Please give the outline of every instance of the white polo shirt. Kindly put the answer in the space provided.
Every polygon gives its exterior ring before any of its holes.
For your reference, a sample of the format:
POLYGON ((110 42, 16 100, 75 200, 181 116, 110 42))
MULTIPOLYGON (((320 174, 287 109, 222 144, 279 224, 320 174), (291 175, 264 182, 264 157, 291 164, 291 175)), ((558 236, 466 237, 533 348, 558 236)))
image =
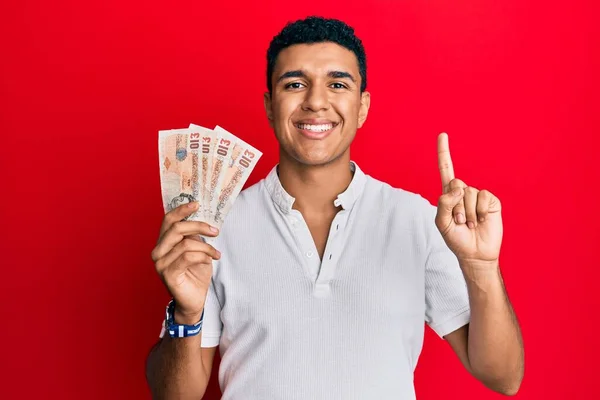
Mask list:
POLYGON ((221 260, 214 262, 213 279, 206 302, 202 338, 202 347, 220 346, 221 362, 218 377, 224 400, 317 400, 414 399, 413 373, 422 348, 425 322, 441 337, 469 323, 470 311, 466 284, 455 255, 449 250, 434 223, 436 208, 420 195, 393 187, 364 174, 355 162, 350 162, 354 174, 350 186, 334 200, 336 206, 342 206, 332 223, 322 261, 301 212, 291 208, 295 200, 282 188, 275 166, 266 178, 242 192, 230 212, 214 245, 222 254, 221 260))

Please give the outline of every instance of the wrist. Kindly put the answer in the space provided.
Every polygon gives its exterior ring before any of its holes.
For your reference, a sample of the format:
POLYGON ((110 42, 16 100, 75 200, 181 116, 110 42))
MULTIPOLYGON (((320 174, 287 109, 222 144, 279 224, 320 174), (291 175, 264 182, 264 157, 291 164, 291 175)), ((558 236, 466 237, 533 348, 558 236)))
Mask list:
POLYGON ((465 278, 469 280, 481 280, 479 279, 487 280, 498 275, 499 271, 499 264, 498 260, 490 261, 471 261, 459 260, 459 264, 465 278))
POLYGON ((183 337, 196 336, 201 332, 204 312, 202 312, 198 317, 196 312, 184 312, 180 309, 176 312, 177 304, 175 300, 172 298, 166 308, 165 319, 165 327, 171 337, 181 338, 183 337))
POLYGON ((474 268, 483 269, 491 269, 499 267, 499 260, 498 258, 491 260, 470 259, 460 258, 459 256, 458 260, 461 267, 470 266, 474 268))
POLYGON ((199 322, 202 316, 202 309, 198 312, 184 312, 176 306, 173 315, 174 322, 177 324, 193 325, 199 322))

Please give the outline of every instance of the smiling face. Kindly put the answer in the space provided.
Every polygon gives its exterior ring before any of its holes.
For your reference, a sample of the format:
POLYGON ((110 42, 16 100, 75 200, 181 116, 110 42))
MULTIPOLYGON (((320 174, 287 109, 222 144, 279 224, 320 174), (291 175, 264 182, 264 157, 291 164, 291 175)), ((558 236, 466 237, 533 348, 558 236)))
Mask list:
POLYGON ((270 124, 273 128, 282 150, 280 155, 305 165, 322 165, 330 163, 346 155, 349 159, 349 147, 358 129, 362 126, 367 116, 370 98, 368 91, 360 92, 361 79, 356 56, 353 52, 335 43, 325 42, 312 44, 297 44, 286 48, 279 53, 271 80, 273 85, 272 94, 265 93, 265 107, 270 124))

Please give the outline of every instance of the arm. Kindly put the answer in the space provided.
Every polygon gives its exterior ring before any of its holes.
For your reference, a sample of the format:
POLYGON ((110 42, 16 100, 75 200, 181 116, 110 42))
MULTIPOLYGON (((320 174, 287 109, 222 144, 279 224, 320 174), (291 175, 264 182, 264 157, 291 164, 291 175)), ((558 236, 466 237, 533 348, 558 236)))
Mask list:
POLYGON ((471 311, 471 319, 469 324, 449 334, 445 337, 467 370, 487 387, 505 395, 513 395, 517 393, 523 378, 524 370, 524 351, 520 327, 505 290, 498 263, 492 269, 488 266, 482 268, 477 265, 461 263, 461 268, 466 281, 471 311))
POLYGON ((157 272, 176 303, 173 317, 176 323, 190 325, 200 320, 206 308, 208 312, 201 331, 194 336, 172 338, 165 332, 164 325, 161 334, 162 339, 151 351, 147 360, 146 377, 154 399, 200 399, 206 390, 209 379, 216 347, 202 348, 202 337, 206 335, 205 342, 211 342, 209 333, 218 330, 219 316, 215 309, 215 299, 209 290, 213 269, 213 260, 220 259, 220 253, 212 246, 196 236, 215 237, 218 233, 205 223, 196 221, 185 221, 185 217, 191 215, 198 207, 198 203, 192 202, 180 206, 166 213, 161 229, 158 242, 151 255, 157 272))
POLYGON ((452 161, 450 154, 447 134, 443 133, 438 136, 438 165, 440 170, 443 192, 439 199, 435 223, 447 246, 456 256, 466 283, 466 287, 471 315, 468 328, 464 327, 451 334, 444 333, 453 348, 467 369, 487 386, 503 394, 512 395, 518 391, 524 373, 524 353, 519 326, 505 291, 498 263, 503 233, 503 226, 501 214, 502 207, 499 199, 488 190, 481 190, 467 185, 461 180, 455 178, 452 161))
POLYGON ((171 338, 168 334, 164 335, 163 339, 155 345, 148 356, 146 368, 146 377, 154 399, 201 399, 204 395, 210 378, 213 360, 217 347, 201 348, 201 342, 202 332, 198 335, 182 338, 171 338))

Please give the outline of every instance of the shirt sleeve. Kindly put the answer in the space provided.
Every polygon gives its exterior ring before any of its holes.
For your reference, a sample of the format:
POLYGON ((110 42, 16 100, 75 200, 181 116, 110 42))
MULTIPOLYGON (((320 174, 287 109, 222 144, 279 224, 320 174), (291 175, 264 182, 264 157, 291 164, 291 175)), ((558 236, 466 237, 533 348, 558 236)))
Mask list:
MULTIPOLYGON (((201 334, 201 347, 214 347, 219 345, 222 328, 222 322, 220 318, 221 307, 214 289, 214 282, 212 279, 211 282, 205 303, 203 320, 201 334)), ((162 338, 166 332, 165 323, 163 319, 162 328, 159 337, 162 338)))
POLYGON ((202 330, 202 334, 201 347, 214 347, 219 345, 221 335, 223 326, 220 316, 221 314, 221 306, 216 293, 213 279, 211 279, 204 310, 204 320, 202 330))
POLYGON ((457 259, 453 252, 449 249, 435 224, 435 218, 438 208, 428 203, 427 222, 430 228, 429 232, 428 253, 425 268, 425 298, 426 304, 425 321, 440 338, 469 323, 470 319, 470 309, 468 293, 466 283, 457 259))

